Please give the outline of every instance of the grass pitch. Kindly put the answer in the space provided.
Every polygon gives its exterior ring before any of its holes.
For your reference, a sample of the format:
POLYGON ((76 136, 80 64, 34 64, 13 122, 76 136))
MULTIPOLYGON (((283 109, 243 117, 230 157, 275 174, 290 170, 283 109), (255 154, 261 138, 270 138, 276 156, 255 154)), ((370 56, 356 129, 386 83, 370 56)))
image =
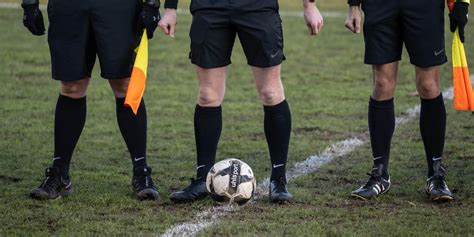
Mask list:
MULTIPOLYGON (((0 9, 0 29, 7 29, 0 36, 0 83, 4 85, 0 89, 0 133, 3 137, 0 141, 0 235, 68 235, 72 234, 151 235, 159 234, 176 224, 192 219, 198 212, 214 205, 209 199, 186 205, 173 205, 167 198, 170 193, 185 186, 194 174, 195 151, 192 120, 197 90, 193 67, 187 59, 189 48, 188 30, 192 17, 180 14, 176 40, 158 36, 151 43, 149 80, 146 96, 149 118, 148 160, 153 169, 162 199, 156 202, 139 202, 130 197, 131 166, 128 153, 116 123, 114 98, 107 82, 99 77, 97 64, 88 95, 88 115, 86 125, 73 158, 71 172, 75 193, 69 198, 44 202, 28 199, 27 192, 42 181, 44 168, 51 164, 54 108, 58 92, 58 83, 50 79, 49 55, 46 37, 33 37, 22 27, 20 10, 0 9)), ((395 131, 390 164, 393 188, 388 194, 367 203, 349 198, 350 191, 366 181, 365 174, 371 165, 369 144, 348 155, 337 159, 316 172, 298 179, 288 186, 296 198, 295 204, 283 206, 269 204, 265 198, 223 218, 221 223, 203 231, 201 235, 289 235, 412 235, 473 235, 474 125, 473 115, 466 112, 455 112, 448 101, 448 122, 445 161, 449 169, 448 182, 457 200, 447 204, 431 204, 423 192, 425 177, 425 158, 416 120, 395 131)), ((363 37, 347 31, 343 26, 344 18, 326 18, 322 35, 309 38, 302 17, 284 17, 285 53, 288 59, 283 66, 283 79, 294 122, 289 159, 291 165, 321 151, 330 144, 364 132, 367 128, 366 114, 371 81, 370 67, 362 65, 363 37)), ((236 157, 249 163, 260 181, 269 175, 270 166, 263 128, 263 113, 250 72, 240 47, 236 43, 224 107, 224 127, 217 158, 236 157)), ((397 115, 420 102, 415 95, 414 71, 405 54, 401 64, 396 103, 397 115)), ((468 54, 474 51, 474 29, 468 25, 466 47, 468 54)), ((443 89, 451 87, 450 66, 443 67, 443 89)), ((281 4, 286 9, 298 10, 300 5, 285 0, 281 4)), ((321 10, 337 8, 331 1, 321 1, 321 10)), ((448 56, 451 36, 447 33, 448 56)))

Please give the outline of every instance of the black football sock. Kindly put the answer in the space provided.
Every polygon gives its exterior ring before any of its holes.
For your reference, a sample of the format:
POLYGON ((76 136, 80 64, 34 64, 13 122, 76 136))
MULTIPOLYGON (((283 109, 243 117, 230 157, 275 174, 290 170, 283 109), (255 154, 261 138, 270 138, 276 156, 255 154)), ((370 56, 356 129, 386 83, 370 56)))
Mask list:
POLYGON ((274 106, 264 106, 264 129, 270 155, 272 165, 271 180, 275 180, 281 177, 285 177, 288 152, 291 130, 291 113, 287 102, 286 100, 274 106))
POLYGON ((86 119, 87 106, 86 101, 86 97, 75 99, 63 95, 59 95, 57 102, 55 113, 54 138, 54 148, 53 167, 57 167, 60 171, 61 175, 66 178, 69 176, 69 168, 72 155, 75 147, 82 132, 86 119))
POLYGON ((382 101, 378 101, 372 98, 371 97, 369 103, 368 120, 369 128, 373 159, 374 167, 375 165, 384 164, 384 169, 382 175, 386 180, 389 176, 388 171, 388 166, 390 150, 391 141, 394 131, 395 127, 394 98, 382 101))
POLYGON ((205 179, 209 171, 215 163, 217 148, 222 128, 222 110, 221 106, 215 107, 203 107, 199 105, 196 105, 194 117, 194 123, 195 137, 197 157, 197 179, 205 179))
POLYGON ((122 135, 125 142, 129 151, 132 161, 133 167, 138 167, 147 166, 146 157, 147 128, 147 116, 145 103, 143 98, 138 109, 137 115, 134 114, 131 108, 124 106, 125 98, 116 98, 116 112, 118 124, 122 135))
POLYGON ((433 99, 421 99, 420 124, 420 129, 422 138, 424 145, 425 151, 428 167, 428 177, 431 177, 433 174, 433 159, 440 159, 443 153, 445 140, 446 120, 446 112, 442 94, 439 95, 439 96, 433 99))

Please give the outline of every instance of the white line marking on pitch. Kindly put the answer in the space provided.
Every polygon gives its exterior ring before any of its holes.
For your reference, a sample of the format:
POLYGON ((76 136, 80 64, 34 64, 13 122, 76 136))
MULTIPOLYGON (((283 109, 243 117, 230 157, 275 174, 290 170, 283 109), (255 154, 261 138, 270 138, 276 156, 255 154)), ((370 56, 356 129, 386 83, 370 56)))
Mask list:
MULTIPOLYGON (((346 14, 344 12, 334 11, 322 11, 322 13, 323 17, 334 18, 341 18, 345 17, 346 14)), ((301 11, 290 11, 280 10, 279 12, 281 16, 288 17, 303 17, 303 12, 301 11)), ((16 3, 10 3, 0 2, 0 8, 7 9, 21 9, 21 5, 16 3)), ((185 9, 181 8, 183 9, 178 9, 178 14, 183 15, 190 15, 190 14, 189 10, 185 9)), ((41 9, 46 9, 46 5, 42 4, 40 6, 41 9)))
MULTIPOLYGON (((317 170, 323 165, 328 163, 334 159, 346 155, 370 141, 369 138, 368 131, 357 136, 336 143, 328 147, 321 154, 311 156, 305 160, 297 163, 287 172, 288 181, 291 181, 299 177, 313 172, 317 170)), ((195 218, 191 221, 176 225, 169 229, 162 235, 163 237, 178 236, 195 236, 200 231, 205 229, 210 226, 218 223, 220 217, 232 212, 235 208, 232 206, 220 206, 210 208, 197 214, 195 218)), ((397 128, 413 120, 420 113, 420 104, 407 110, 401 115, 396 118, 396 126, 397 128)), ((269 178, 265 178, 257 187, 255 199, 259 199, 263 196, 268 194, 269 178)), ((443 92, 443 96, 445 100, 453 100, 453 88, 451 87, 443 92)), ((252 203, 247 204, 252 206, 252 203)), ((470 78, 474 77, 472 74, 470 78)))

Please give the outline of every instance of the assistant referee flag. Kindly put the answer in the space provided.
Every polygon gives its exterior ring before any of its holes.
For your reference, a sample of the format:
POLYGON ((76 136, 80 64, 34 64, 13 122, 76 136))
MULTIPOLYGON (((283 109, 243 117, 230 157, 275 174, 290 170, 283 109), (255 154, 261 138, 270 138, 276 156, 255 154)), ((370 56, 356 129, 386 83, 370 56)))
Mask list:
POLYGON ((138 109, 142 100, 143 94, 144 94, 147 76, 148 56, 148 42, 147 35, 145 30, 142 36, 140 44, 135 52, 137 53, 129 84, 124 104, 132 109, 135 115, 137 115, 138 109))
MULTIPOLYGON (((453 76, 454 100, 454 108, 457 110, 465 110, 474 111, 474 95, 470 78, 464 46, 459 37, 458 29, 457 28, 453 35, 452 50, 453 76)), ((454 0, 448 0, 448 6, 451 11, 454 5, 454 0)))

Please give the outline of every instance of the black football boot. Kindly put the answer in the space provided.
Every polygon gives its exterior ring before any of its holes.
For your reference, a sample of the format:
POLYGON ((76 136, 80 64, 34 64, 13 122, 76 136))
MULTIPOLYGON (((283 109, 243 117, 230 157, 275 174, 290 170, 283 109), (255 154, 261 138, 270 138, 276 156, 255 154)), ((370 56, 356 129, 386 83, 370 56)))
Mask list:
POLYGON ((177 203, 184 202, 190 202, 205 198, 209 195, 207 190, 206 188, 206 184, 204 179, 191 179, 191 184, 182 190, 180 191, 175 192, 170 195, 170 200, 177 203))
POLYGON ((368 173, 369 179, 366 184, 355 190, 351 194, 351 196, 364 200, 367 200, 371 198, 388 192, 391 186, 390 178, 386 179, 382 178, 382 174, 384 166, 382 163, 378 165, 374 165, 372 169, 371 173, 368 173))
POLYGON ((442 163, 440 159, 433 161, 433 166, 434 174, 427 180, 425 189, 427 194, 429 195, 431 200, 441 202, 454 200, 453 195, 449 189, 445 181, 445 177, 446 169, 442 163))
POLYGON ((133 194, 137 199, 142 200, 155 200, 159 198, 159 194, 157 188, 154 183, 151 176, 152 172, 152 168, 145 166, 141 167, 135 167, 133 171, 132 185, 133 187, 133 194))
POLYGON ((59 198, 64 197, 72 193, 72 187, 71 182, 69 178, 63 178, 60 174, 58 167, 50 167, 45 170, 45 175, 46 177, 39 187, 34 189, 30 191, 30 196, 31 198, 43 200, 48 199, 55 199, 59 198))
POLYGON ((286 177, 282 176, 278 178, 273 180, 270 180, 269 194, 269 198, 271 202, 282 203, 288 202, 292 202, 293 198, 292 194, 288 192, 287 185, 286 177))

